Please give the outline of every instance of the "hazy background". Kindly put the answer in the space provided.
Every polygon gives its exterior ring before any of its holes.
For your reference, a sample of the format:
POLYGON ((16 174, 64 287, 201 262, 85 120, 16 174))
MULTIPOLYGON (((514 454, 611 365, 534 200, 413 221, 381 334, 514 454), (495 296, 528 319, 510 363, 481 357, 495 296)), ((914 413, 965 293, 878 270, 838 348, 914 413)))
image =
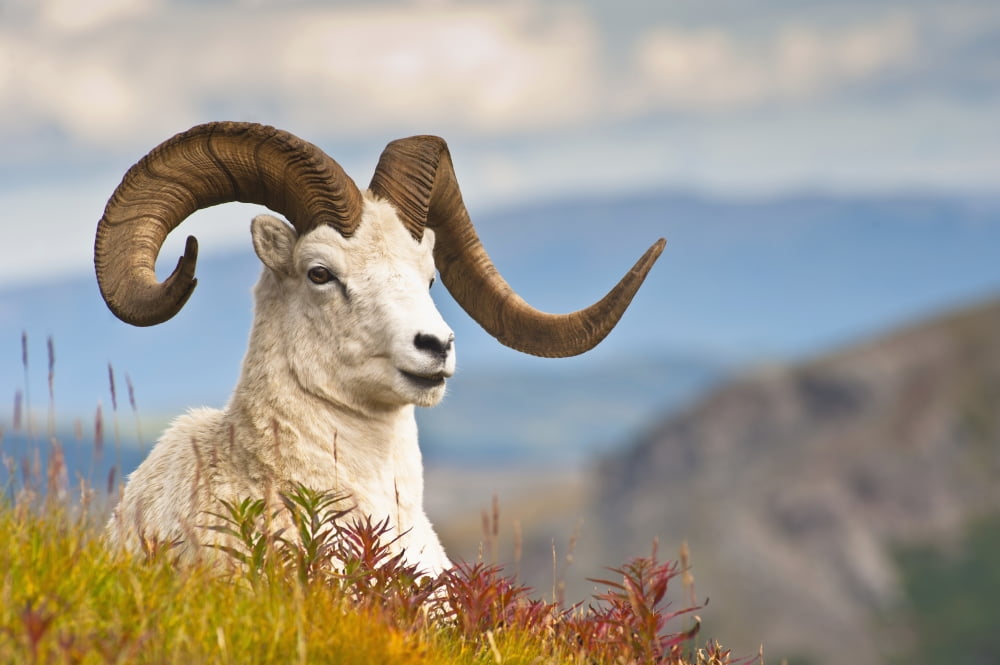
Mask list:
MULTIPOLYGON (((432 132, 448 139, 462 191, 484 243, 505 276, 533 305, 566 312, 596 301, 656 237, 667 237, 667 249, 620 324, 604 343, 586 356, 558 361, 529 358, 502 347, 475 327, 439 286, 433 292, 457 337, 459 371, 442 406, 419 414, 429 473, 428 504, 465 557, 474 555, 478 513, 496 490, 512 516, 536 522, 539 549, 591 511, 586 502, 604 491, 600 461, 626 455, 658 423, 737 376, 814 358, 943 312, 1000 296, 1000 7, 994 2, 729 0, 449 2, 318 2, 119 0, 0 0, 0 202, 5 238, 0 245, 0 427, 15 450, 14 394, 31 403, 34 435, 46 429, 48 399, 46 339, 54 339, 55 429, 89 450, 95 410, 112 411, 107 365, 117 376, 122 428, 133 465, 170 417, 193 405, 222 406, 236 378, 250 322, 250 289, 259 270, 247 233, 254 206, 230 205, 198 213, 161 253, 163 267, 173 266, 187 232, 201 240, 198 288, 184 312, 156 329, 134 329, 118 321, 104 307, 92 276, 93 233, 105 203, 126 169, 156 144, 196 123, 226 119, 274 124, 322 147, 364 187, 386 142, 404 135, 432 132), (134 384, 140 423, 125 414, 124 376, 134 384), (28 372, 22 364, 22 332, 27 334, 28 372)), ((751 604, 744 634, 782 637, 756 618, 801 615, 791 605, 758 612, 751 604)), ((660 526, 639 525, 634 539, 650 540, 660 526)), ((660 534, 671 552, 688 533, 660 534)), ((580 547, 605 552, 584 534, 580 547)))

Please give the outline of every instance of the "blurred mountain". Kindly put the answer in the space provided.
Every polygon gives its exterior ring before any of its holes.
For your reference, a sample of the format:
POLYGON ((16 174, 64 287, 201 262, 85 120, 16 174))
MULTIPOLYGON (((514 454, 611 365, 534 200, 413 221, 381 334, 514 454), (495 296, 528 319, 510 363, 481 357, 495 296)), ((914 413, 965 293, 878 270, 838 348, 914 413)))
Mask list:
POLYGON ((468 467, 541 465, 580 466, 614 446, 646 424, 654 414, 677 409, 730 375, 735 368, 716 359, 651 353, 646 357, 631 355, 597 365, 565 368, 485 368, 455 375, 445 400, 438 408, 417 411, 422 447, 427 464, 468 467))
POLYGON ((669 556, 686 539, 691 547, 698 593, 712 600, 702 614, 707 628, 743 653, 753 654, 761 641, 775 663, 788 656, 820 664, 875 664, 894 646, 876 618, 895 606, 899 590, 891 549, 897 545, 924 542, 953 543, 968 522, 1000 509, 1000 300, 968 309, 801 364, 759 370, 718 389, 689 408, 655 423, 625 451, 608 457, 596 467, 588 485, 593 488, 587 539, 576 555, 583 569, 647 552, 654 535, 669 556))

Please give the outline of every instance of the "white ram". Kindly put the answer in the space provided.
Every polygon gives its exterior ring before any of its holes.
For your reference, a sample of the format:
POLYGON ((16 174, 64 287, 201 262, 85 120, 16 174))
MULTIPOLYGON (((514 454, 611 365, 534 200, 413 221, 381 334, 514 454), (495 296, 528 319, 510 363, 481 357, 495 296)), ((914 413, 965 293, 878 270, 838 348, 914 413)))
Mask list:
POLYGON ((129 170, 109 202, 96 232, 95 255, 97 278, 107 306, 122 320, 140 326, 159 324, 176 314, 193 291, 197 244, 191 236, 175 271, 161 284, 153 269, 165 236, 197 209, 231 201, 258 203, 287 217, 292 226, 270 215, 257 216, 250 227, 254 248, 264 267, 256 287, 253 326, 239 381, 225 409, 196 409, 177 419, 163 434, 145 461, 132 473, 106 530, 109 544, 138 552, 144 540, 183 541, 182 556, 190 556, 218 533, 195 528, 224 499, 258 498, 300 485, 349 493, 357 514, 389 519, 410 562, 433 574, 451 565, 423 509, 423 473, 413 407, 439 403, 455 367, 454 337, 427 292, 437 270, 450 293, 476 321, 501 342, 523 352, 550 357, 577 355, 596 345, 613 328, 662 250, 663 240, 656 242, 605 298, 585 310, 563 315, 542 314, 519 298, 496 271, 477 238, 461 198, 446 145, 437 137, 422 136, 391 142, 382 155, 368 191, 362 193, 334 160, 316 147, 288 133, 253 123, 202 124, 159 145, 129 170))

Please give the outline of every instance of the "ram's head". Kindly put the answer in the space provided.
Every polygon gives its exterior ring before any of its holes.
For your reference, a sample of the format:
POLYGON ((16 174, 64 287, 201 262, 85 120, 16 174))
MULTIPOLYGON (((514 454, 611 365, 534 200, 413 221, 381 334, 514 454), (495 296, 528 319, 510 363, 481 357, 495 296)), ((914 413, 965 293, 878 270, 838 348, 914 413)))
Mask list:
POLYGON ((326 359, 299 352, 296 371, 320 393, 334 371, 343 380, 376 384, 361 392, 395 402, 431 405, 442 397, 444 380, 454 371, 453 335, 434 307, 427 290, 436 269, 446 287, 466 312, 501 343, 523 352, 546 357, 563 357, 584 353, 602 340, 616 324, 664 246, 661 238, 604 298, 588 308, 568 314, 549 314, 536 310, 519 297, 497 272, 477 237, 461 196, 444 140, 422 135, 389 143, 382 155, 367 193, 362 193, 336 162, 313 145, 281 130, 250 123, 221 122, 197 126, 161 144, 130 169, 110 200, 96 232, 95 260, 98 282, 107 305, 120 319, 138 326, 156 325, 173 317, 195 289, 196 239, 188 236, 185 252, 172 274, 160 284, 153 269, 165 237, 195 210, 231 201, 260 204, 285 216, 292 226, 265 214, 252 222, 253 245, 265 268, 257 293, 258 319, 265 317, 282 326, 289 344, 302 339, 335 355, 326 359))

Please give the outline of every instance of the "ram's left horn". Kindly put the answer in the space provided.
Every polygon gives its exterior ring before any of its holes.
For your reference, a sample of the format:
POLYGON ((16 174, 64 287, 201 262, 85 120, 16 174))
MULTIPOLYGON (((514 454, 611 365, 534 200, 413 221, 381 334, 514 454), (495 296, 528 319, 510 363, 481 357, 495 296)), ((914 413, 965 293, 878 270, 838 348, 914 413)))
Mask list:
POLYGON ((584 353, 602 341, 618 322, 665 246, 664 238, 656 241, 606 296, 587 308, 568 314, 549 314, 533 308, 514 291, 497 271, 474 230, 457 183, 450 155, 444 140, 433 136, 419 136, 391 142, 383 152, 370 185, 373 192, 393 203, 410 233, 419 239, 425 226, 436 230, 435 263, 448 290, 469 315, 500 342, 519 351, 543 357, 566 357, 584 353))

